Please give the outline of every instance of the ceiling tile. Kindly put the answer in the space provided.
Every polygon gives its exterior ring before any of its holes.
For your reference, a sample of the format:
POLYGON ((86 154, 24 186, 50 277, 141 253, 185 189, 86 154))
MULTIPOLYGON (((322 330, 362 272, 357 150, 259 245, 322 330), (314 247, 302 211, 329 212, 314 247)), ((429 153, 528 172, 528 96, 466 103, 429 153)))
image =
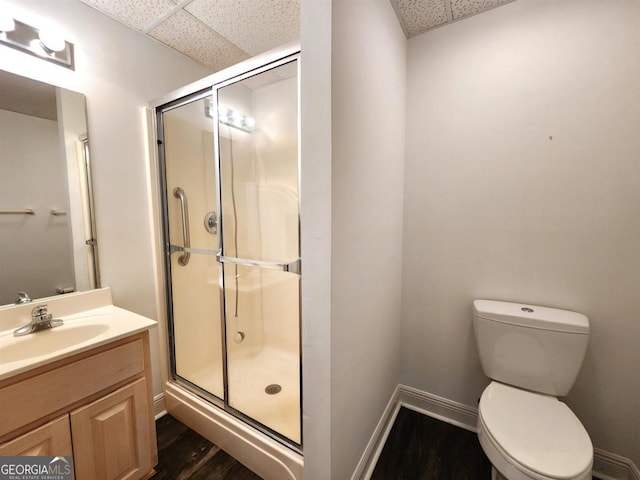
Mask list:
POLYGON ((458 19, 467 16, 476 14, 486 10, 491 9, 514 0, 450 0, 453 19, 458 19))
POLYGON ((237 63, 249 57, 246 53, 214 31, 213 31, 189 14, 180 10, 148 32, 149 35, 167 45, 181 52, 199 62, 217 71, 237 63))
POLYGON ((141 31, 146 27, 176 7, 176 0, 80 0, 84 3, 110 16, 116 20, 128 26, 141 31))
POLYGON ((300 5, 298 0, 195 0, 184 8, 221 35, 252 56, 279 46, 299 39, 300 21, 300 5))
POLYGON ((397 10, 404 23, 408 36, 412 36, 423 32, 439 25, 446 23, 448 20, 447 9, 445 4, 445 0, 397 0, 396 4, 397 10))

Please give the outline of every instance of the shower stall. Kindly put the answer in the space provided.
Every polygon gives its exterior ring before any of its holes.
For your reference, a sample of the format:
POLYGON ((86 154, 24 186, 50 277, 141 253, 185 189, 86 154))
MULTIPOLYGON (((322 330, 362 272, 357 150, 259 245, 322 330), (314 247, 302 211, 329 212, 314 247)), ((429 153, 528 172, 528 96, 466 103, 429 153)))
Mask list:
POLYGON ((299 51, 291 49, 256 57, 170 94, 155 105, 162 217, 170 376, 165 393, 169 412, 268 478, 297 478, 302 467, 301 402, 299 193, 299 51), (265 461, 283 464, 274 466, 251 464, 266 451, 265 461))

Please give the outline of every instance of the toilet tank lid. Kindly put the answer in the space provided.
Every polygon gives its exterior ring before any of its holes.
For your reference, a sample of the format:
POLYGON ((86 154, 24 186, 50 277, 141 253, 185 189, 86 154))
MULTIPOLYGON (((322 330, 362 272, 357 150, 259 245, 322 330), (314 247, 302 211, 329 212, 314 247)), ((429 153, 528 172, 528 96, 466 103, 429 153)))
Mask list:
POLYGON ((473 300, 474 315, 480 318, 532 328, 589 335, 590 329, 588 317, 580 313, 552 308, 516 303, 488 300, 473 300))

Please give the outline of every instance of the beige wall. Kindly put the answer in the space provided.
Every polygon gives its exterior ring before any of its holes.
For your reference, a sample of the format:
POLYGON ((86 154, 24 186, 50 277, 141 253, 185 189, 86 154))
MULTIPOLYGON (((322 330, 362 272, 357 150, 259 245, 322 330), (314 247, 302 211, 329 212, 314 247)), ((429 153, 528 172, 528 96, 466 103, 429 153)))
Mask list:
POLYGON ((406 40, 387 1, 302 1, 301 42, 303 53, 301 86, 302 162, 301 188, 302 210, 302 248, 303 378, 314 380, 304 382, 304 405, 305 479, 350 478, 398 381, 400 353, 400 288, 406 56, 406 40))
MULTIPOLYGON (((0 0, 0 11, 28 23, 41 27, 55 25, 75 44, 76 70, 72 71, 38 59, 9 48, 0 47, 0 68, 15 73, 84 93, 87 98, 88 120, 94 183, 100 262, 103 285, 111 287, 115 304, 155 319, 158 315, 154 276, 155 264, 151 231, 151 209, 148 186, 148 169, 145 150, 147 139, 141 111, 150 100, 206 75, 211 71, 180 54, 118 23, 76 0, 53 1, 43 0, 0 0)), ((162 391, 159 351, 153 348, 154 394, 162 391)), ((155 346, 157 342, 157 332, 151 335, 155 346)))
POLYGON ((346 479, 351 476, 398 381, 400 358, 402 231, 406 57, 406 40, 388 0, 364 1, 334 1, 332 8, 332 163, 331 292, 332 298, 331 321, 331 429, 332 454, 331 479, 346 479))
POLYGON ((403 344, 402 383, 473 406, 488 381, 481 372, 471 325, 471 301, 475 298, 511 300, 575 310, 591 318, 592 338, 583 369, 567 401, 584 423, 596 447, 640 461, 640 378, 638 374, 640 326, 640 167, 640 2, 633 0, 600 1, 594 0, 521 0, 409 40, 407 111, 407 156, 405 191, 403 299, 403 344))
POLYGON ((331 361, 331 198, 332 151, 331 138, 331 1, 301 0, 301 46, 305 56, 301 64, 301 92, 301 183, 301 251, 304 264, 301 278, 303 406, 304 472, 307 480, 330 478, 331 466, 331 395, 331 361))

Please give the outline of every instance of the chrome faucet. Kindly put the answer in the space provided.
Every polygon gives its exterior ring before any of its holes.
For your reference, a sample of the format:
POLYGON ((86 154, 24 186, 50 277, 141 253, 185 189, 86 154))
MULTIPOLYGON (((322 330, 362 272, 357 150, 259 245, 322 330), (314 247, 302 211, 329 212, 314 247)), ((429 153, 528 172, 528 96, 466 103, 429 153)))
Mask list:
POLYGON ((22 291, 18 292, 18 299, 15 303, 16 305, 28 303, 32 302, 32 300, 26 292, 22 291))
POLYGON ((54 328, 63 324, 63 320, 59 319, 53 319, 52 314, 47 312, 47 305, 43 304, 32 309, 31 314, 32 320, 29 324, 19 328, 14 331, 14 336, 20 336, 25 335, 46 329, 54 328))

